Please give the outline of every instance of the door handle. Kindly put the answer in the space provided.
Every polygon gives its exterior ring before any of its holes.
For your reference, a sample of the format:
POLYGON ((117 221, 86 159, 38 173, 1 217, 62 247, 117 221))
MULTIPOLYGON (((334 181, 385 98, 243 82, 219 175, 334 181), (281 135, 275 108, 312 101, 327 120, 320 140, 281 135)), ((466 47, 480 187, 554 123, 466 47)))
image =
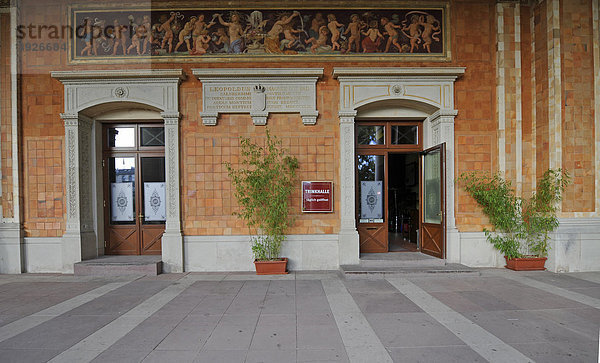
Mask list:
POLYGON ((143 214, 139 214, 138 217, 140 220, 144 218, 144 215, 143 214))

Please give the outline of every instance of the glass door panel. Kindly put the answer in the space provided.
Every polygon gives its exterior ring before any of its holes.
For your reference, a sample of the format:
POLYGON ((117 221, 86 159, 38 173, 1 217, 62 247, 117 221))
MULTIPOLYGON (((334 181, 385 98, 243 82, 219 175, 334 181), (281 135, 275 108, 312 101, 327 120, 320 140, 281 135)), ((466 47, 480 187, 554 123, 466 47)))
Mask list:
POLYGON ((359 223, 384 223, 384 201, 385 155, 358 155, 357 165, 358 173, 358 183, 360 199, 359 208, 359 223))
POLYGON ((440 258, 445 258, 445 168, 445 144, 444 143, 424 151, 422 159, 423 181, 423 186, 422 203, 423 207, 421 223, 422 230, 421 241, 421 250, 425 253, 440 258))
POLYGON ((441 183, 440 160, 440 150, 434 150, 424 155, 424 193, 425 197, 424 202, 424 223, 441 223, 442 216, 441 201, 441 183))
POLYGON ((108 157, 109 182, 109 186, 110 213, 110 224, 121 225, 135 224, 136 208, 135 181, 136 157, 108 157))
POLYGON ((144 216, 143 220, 143 224, 163 224, 166 220, 166 209, 165 198, 166 194, 165 171, 165 161, 164 157, 141 157, 141 179, 143 187, 142 192, 144 216))

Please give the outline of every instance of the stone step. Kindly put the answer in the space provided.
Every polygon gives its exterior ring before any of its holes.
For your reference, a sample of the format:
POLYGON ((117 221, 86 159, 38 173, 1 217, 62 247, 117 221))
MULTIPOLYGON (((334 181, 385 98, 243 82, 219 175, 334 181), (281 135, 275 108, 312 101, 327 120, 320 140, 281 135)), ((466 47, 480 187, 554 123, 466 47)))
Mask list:
POLYGON ((114 276, 137 275, 150 275, 154 276, 162 273, 162 263, 161 256, 100 256, 100 257, 76 263, 74 266, 74 275, 79 276, 114 276))
POLYGON ((417 252, 396 252, 394 253, 365 253, 360 255, 360 266, 368 268, 375 267, 421 268, 430 267, 445 266, 447 261, 417 252))
POLYGON ((403 267, 373 266, 367 267, 359 265, 344 265, 340 266, 340 272, 343 278, 348 279, 378 279, 398 277, 430 276, 433 274, 468 274, 481 275, 478 270, 459 264, 446 264, 442 266, 425 266, 403 267))

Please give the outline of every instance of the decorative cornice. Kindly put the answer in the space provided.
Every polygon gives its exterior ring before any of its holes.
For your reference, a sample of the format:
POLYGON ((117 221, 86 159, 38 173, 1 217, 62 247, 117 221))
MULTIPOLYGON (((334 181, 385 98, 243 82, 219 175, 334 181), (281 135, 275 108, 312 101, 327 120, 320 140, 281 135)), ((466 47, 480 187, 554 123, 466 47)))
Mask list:
POLYGON ((321 77, 323 74, 323 68, 232 68, 203 68, 201 69, 192 69, 193 75, 200 79, 209 78, 242 78, 261 77, 265 78, 282 77, 321 77))
POLYGON ((179 112, 163 112, 160 114, 163 119, 177 120, 178 121, 180 119, 181 115, 179 112))
POLYGON ((447 77, 455 79, 461 76, 465 73, 465 67, 388 67, 366 68, 361 67, 359 68, 335 67, 332 74, 334 78, 347 77, 371 77, 375 76, 392 78, 393 77, 401 77, 426 76, 438 78, 441 77, 447 77))
POLYGON ((352 118, 356 117, 357 113, 357 111, 352 109, 353 110, 341 110, 337 113, 340 118, 345 117, 352 117, 352 118))
POLYGON ((134 79, 175 79, 180 81, 185 79, 185 74, 182 69, 147 69, 139 70, 92 70, 70 71, 52 71, 51 76, 59 81, 64 82, 95 79, 93 80, 134 79))

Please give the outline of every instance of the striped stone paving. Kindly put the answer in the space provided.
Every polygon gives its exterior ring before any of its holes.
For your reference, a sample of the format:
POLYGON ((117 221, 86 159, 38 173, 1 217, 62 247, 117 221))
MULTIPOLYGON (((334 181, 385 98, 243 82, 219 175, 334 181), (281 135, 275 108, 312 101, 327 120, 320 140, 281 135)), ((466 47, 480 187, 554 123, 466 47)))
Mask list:
POLYGON ((495 269, 482 271, 477 275, 445 275, 393 277, 386 279, 359 279, 345 280, 336 273, 300 273, 278 276, 258 276, 251 274, 170 274, 153 277, 106 278, 89 278, 60 275, 0 275, 0 361, 13 362, 362 362, 598 362, 600 318, 600 273, 556 274, 545 272, 519 272, 495 269))

